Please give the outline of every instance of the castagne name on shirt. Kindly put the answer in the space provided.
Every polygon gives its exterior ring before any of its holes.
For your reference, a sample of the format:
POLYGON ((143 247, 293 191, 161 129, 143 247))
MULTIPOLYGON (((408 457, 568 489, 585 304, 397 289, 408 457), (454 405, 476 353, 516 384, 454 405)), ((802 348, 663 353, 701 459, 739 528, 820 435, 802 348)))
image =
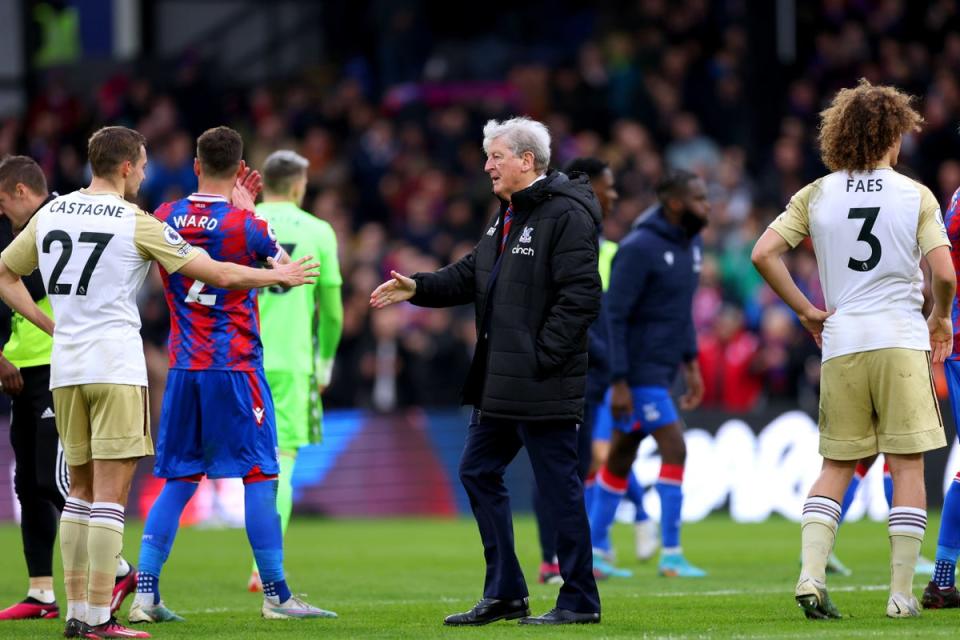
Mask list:
POLYGON ((51 205, 50 211, 54 213, 63 213, 77 215, 86 215, 116 217, 120 218, 125 208, 123 205, 112 205, 101 203, 94 204, 83 202, 64 199, 57 199, 51 205))

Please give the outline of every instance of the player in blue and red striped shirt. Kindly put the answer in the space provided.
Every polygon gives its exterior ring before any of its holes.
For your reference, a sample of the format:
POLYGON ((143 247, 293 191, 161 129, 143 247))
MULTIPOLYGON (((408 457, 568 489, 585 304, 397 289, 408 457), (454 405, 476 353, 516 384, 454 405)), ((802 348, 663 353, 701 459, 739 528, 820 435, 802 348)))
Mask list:
MULTIPOLYGON (((262 346, 259 335, 259 320, 256 291, 216 289, 177 273, 171 274, 161 271, 167 302, 171 312, 171 327, 169 345, 170 365, 172 369, 199 370, 254 371, 262 368, 262 346)), ((265 220, 248 211, 237 208, 222 195, 195 193, 183 199, 161 205, 154 215, 178 231, 188 243, 204 250, 215 259, 253 267, 269 258, 279 259, 282 252, 265 220)))
MULTIPOLYGON (((939 533, 933 578, 924 591, 921 602, 925 608, 960 608, 960 594, 955 585, 955 572, 960 549, 960 472, 958 472, 945 496, 939 533)), ((952 353, 943 364, 955 423, 960 422, 960 328, 960 303, 955 297, 951 312, 954 330, 954 340, 952 353)), ((955 270, 960 276, 960 188, 952 197, 944 222, 951 245, 951 255, 955 270)))
MULTIPOLYGON (((282 536, 276 500, 278 466, 277 437, 272 398, 264 375, 256 291, 230 291, 161 270, 171 316, 170 369, 164 394, 156 450, 155 475, 168 480, 148 516, 141 545, 141 565, 136 598, 129 615, 131 622, 161 622, 183 620, 164 606, 159 595, 159 574, 172 546, 181 514, 203 475, 213 478, 242 477, 245 485, 245 517, 247 533, 263 583, 264 601, 261 612, 265 618, 335 617, 334 613, 313 607, 292 595, 284 580, 282 536)), ((220 126, 199 136, 195 165, 201 192, 161 206, 155 214, 191 245, 220 260, 250 266, 266 261, 289 261, 266 222, 254 213, 253 197, 259 190, 259 174, 250 174, 241 159, 243 146, 238 132, 220 126)))

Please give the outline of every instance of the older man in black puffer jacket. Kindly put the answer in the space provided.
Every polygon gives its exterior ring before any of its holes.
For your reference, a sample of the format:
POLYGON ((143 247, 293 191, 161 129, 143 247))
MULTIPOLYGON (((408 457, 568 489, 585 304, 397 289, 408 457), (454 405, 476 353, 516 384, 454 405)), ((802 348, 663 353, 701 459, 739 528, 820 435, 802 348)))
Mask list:
POLYGON ((460 467, 460 478, 469 496, 483 542, 487 567, 483 599, 471 611, 447 617, 447 625, 479 625, 502 619, 522 618, 522 624, 599 623, 600 601, 593 575, 589 530, 577 468, 577 425, 582 421, 587 364, 587 329, 600 310, 601 288, 597 266, 597 226, 601 221, 600 207, 586 177, 571 180, 557 171, 548 171, 551 141, 545 126, 526 117, 499 122, 491 120, 484 128, 485 169, 501 202, 500 212, 469 256, 434 273, 419 273, 410 278, 397 273, 370 296, 374 308, 406 300, 419 306, 438 307, 475 303, 478 344, 463 391, 463 402, 475 407, 460 467), (563 581, 555 608, 544 615, 529 618, 528 591, 515 553, 509 497, 503 482, 504 470, 524 445, 527 449, 542 498, 557 523, 557 552, 563 581))

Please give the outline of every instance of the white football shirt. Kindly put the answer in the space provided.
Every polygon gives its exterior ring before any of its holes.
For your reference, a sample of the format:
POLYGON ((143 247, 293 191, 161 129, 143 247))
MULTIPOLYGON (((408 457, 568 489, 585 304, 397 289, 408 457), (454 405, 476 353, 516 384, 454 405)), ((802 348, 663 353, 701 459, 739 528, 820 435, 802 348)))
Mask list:
POLYGON ((199 255, 173 229, 115 194, 86 192, 81 190, 54 199, 35 214, 28 225, 0 255, 7 268, 24 276, 39 267, 53 310, 55 326, 51 359, 51 388, 93 383, 106 383, 147 386, 147 379, 136 296, 148 272, 151 260, 157 260, 170 272, 176 271, 199 255))
POLYGON ((824 360, 852 353, 885 348, 930 349, 929 332, 921 311, 923 275, 919 265, 921 256, 940 246, 950 246, 936 199, 927 187, 886 166, 862 173, 834 172, 808 185, 795 194, 784 212, 769 226, 794 247, 808 235, 812 240, 827 308, 836 312, 825 323, 822 339, 824 360))

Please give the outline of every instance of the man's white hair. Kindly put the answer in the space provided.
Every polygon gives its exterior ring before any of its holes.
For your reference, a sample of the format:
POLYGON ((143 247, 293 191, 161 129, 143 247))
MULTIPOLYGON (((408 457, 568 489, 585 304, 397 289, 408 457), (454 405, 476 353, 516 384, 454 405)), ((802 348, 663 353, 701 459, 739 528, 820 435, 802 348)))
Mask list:
POLYGON ((489 153, 489 144, 497 139, 501 139, 515 155, 519 156, 528 151, 534 155, 534 167, 538 174, 544 173, 549 166, 551 151, 551 138, 547 128, 543 123, 524 116, 511 118, 502 122, 492 119, 487 122, 483 129, 483 148, 485 153, 489 153))

